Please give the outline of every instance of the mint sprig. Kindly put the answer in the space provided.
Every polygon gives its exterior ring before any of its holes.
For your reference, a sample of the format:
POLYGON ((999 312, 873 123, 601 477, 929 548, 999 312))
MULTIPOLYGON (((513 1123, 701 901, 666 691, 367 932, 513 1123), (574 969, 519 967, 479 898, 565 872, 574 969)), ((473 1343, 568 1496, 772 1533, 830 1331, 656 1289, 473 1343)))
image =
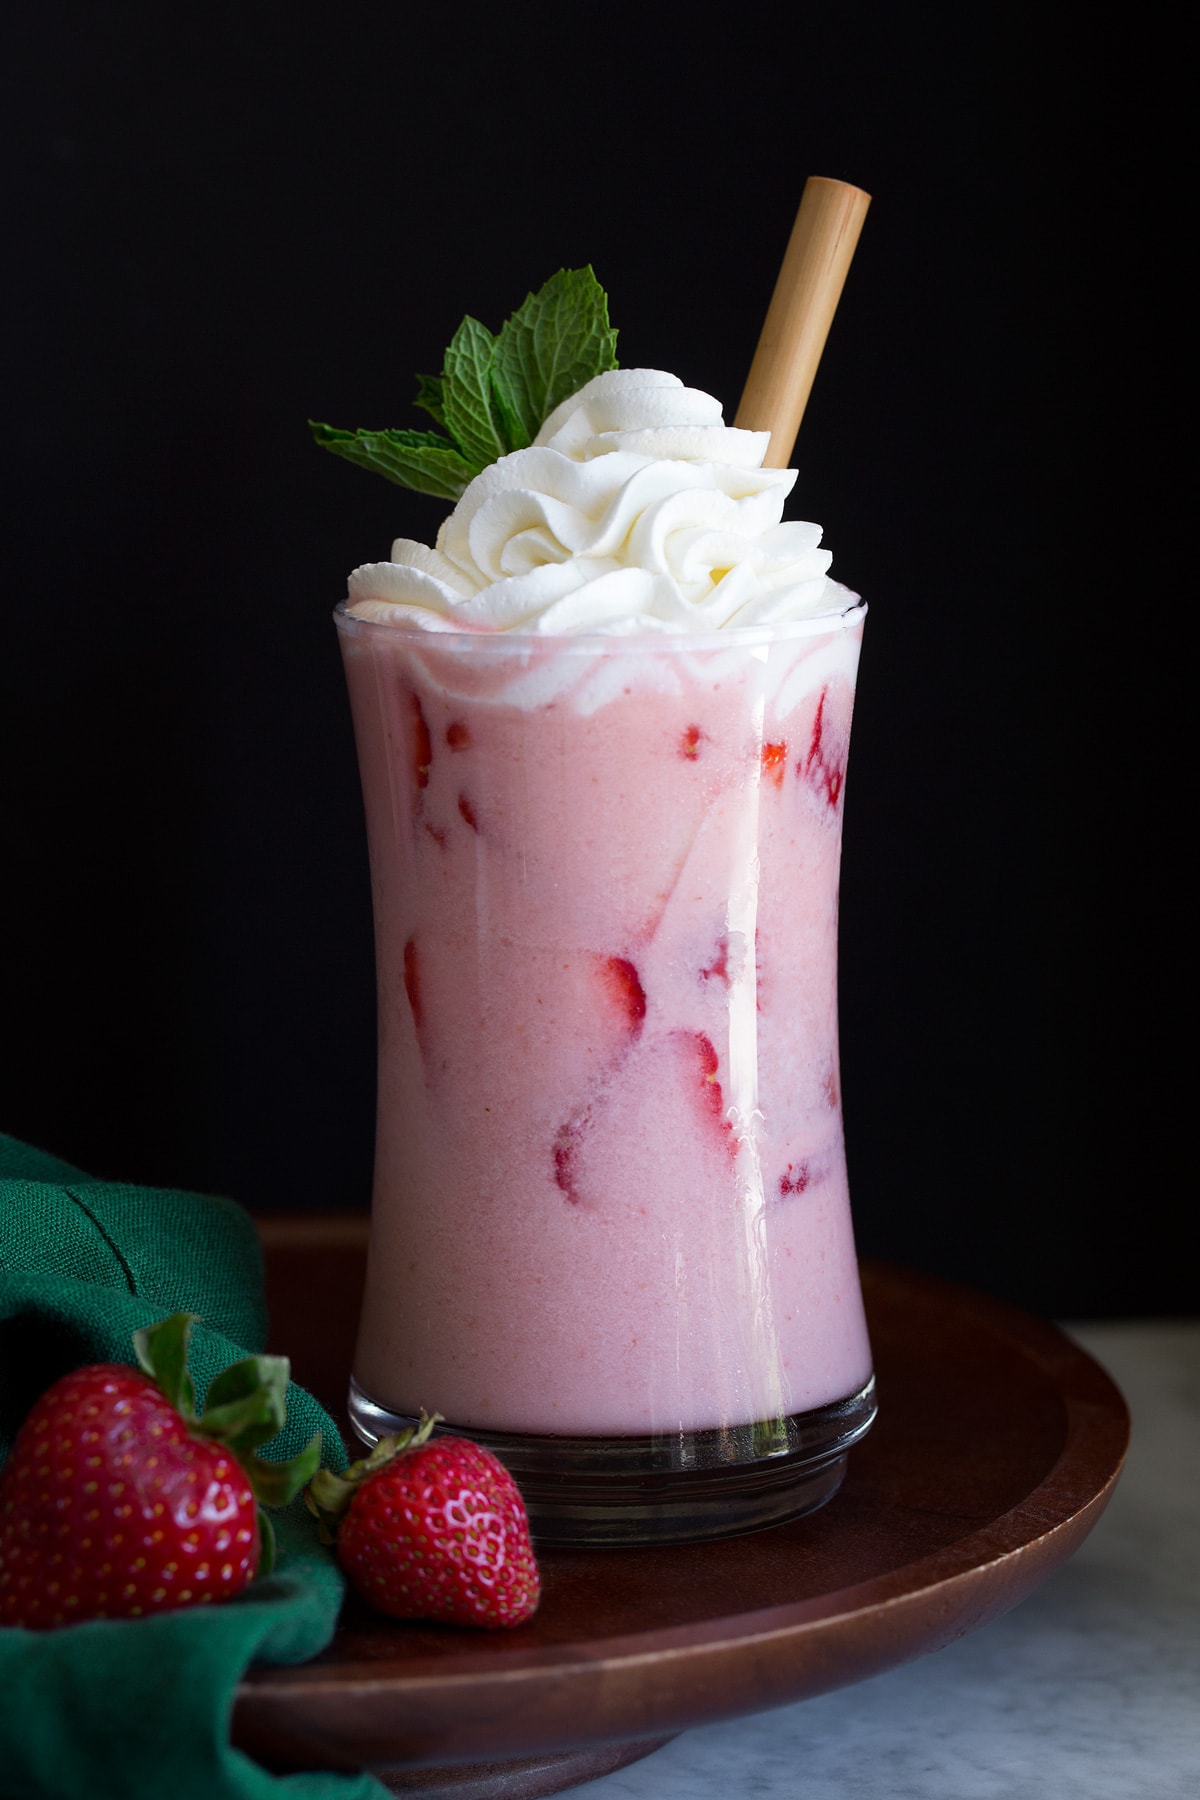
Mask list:
POLYGON ((437 433, 414 430, 349 431, 310 421, 313 437, 320 446, 360 466, 379 473, 401 486, 456 501, 480 467, 469 461, 453 441, 437 433))
POLYGON ((472 316, 465 317, 446 352, 440 376, 420 376, 416 404, 442 428, 441 432, 400 429, 347 431, 310 420, 313 437, 319 446, 414 490, 454 501, 481 470, 503 455, 531 444, 551 411, 595 376, 616 366, 616 332, 609 324, 607 299, 590 266, 577 270, 560 270, 522 304, 495 335, 472 316))
POLYGON ((467 315, 447 348, 441 381, 442 422, 463 453, 479 470, 517 446, 510 444, 491 373, 499 342, 483 324, 467 315))
POLYGON ((532 442, 550 412, 597 374, 616 367, 616 332, 609 325, 606 297, 590 266, 578 271, 560 271, 535 295, 531 294, 507 322, 496 341, 491 376, 501 405, 516 436, 513 449, 532 442))

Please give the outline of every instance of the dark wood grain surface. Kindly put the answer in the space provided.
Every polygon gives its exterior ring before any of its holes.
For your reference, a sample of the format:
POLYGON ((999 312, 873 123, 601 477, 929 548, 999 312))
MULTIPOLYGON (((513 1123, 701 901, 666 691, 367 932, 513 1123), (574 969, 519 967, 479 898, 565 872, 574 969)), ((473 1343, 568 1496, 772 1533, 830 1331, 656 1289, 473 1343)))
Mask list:
MULTIPOLYGON (((337 1636, 322 1656, 300 1668, 255 1668, 238 1691, 234 1741, 272 1767, 393 1768, 397 1791, 469 1795, 549 1793, 618 1765, 688 1726, 799 1699, 860 1679, 947 1643, 1014 1606, 1077 1547, 1099 1516, 1118 1475, 1129 1434, 1125 1403, 1105 1372, 1058 1330, 972 1292, 890 1267, 866 1265, 863 1280, 880 1396, 879 1422, 851 1456, 845 1486, 827 1508, 789 1525, 711 1544, 617 1550, 543 1550, 544 1598, 536 1618, 517 1631, 492 1634, 392 1622, 348 1601, 337 1636), (500 1771, 435 1772, 439 1765, 484 1764, 500 1771)), ((342 1419, 363 1273, 365 1221, 329 1218, 264 1224, 272 1346, 292 1356, 294 1375, 342 1419)))

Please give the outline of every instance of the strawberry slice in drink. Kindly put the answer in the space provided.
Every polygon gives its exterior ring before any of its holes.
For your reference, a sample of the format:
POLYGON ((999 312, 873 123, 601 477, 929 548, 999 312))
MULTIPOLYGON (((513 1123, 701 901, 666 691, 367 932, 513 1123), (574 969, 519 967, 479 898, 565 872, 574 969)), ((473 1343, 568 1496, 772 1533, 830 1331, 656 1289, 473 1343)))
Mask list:
POLYGON ((842 796, 848 756, 850 725, 850 707, 844 700, 840 706, 828 688, 823 688, 818 701, 807 754, 797 766, 797 771, 815 792, 821 795, 831 809, 836 811, 842 796))
POLYGON ((636 965, 628 957, 610 956, 598 960, 598 974, 600 986, 613 1014, 629 1036, 634 1036, 640 1031, 646 1015, 646 997, 636 965))
POLYGON ((786 741, 764 743, 761 752, 761 762, 763 779, 778 788, 782 786, 785 773, 788 750, 786 741))
POLYGON ((736 1149, 732 1123, 727 1116, 724 1092, 719 1078, 720 1062, 711 1038, 702 1032, 678 1031, 671 1035, 679 1045, 693 1097, 698 1106, 700 1119, 709 1131, 716 1130, 725 1149, 732 1155, 736 1149))
POLYGON ((417 948, 415 938, 411 937, 404 944, 403 959, 403 978, 405 991, 416 1029, 420 1033, 423 1023, 423 1010, 417 948))
POLYGON ((661 1033, 639 1035, 624 1058, 598 1086, 587 1107, 560 1128, 552 1147, 555 1184, 572 1204, 599 1207, 630 1203, 620 1196, 654 1196, 656 1206, 694 1206, 708 1183, 724 1183, 737 1145, 720 1076, 720 1063, 713 1041, 704 1033, 680 1028, 661 1033))
POLYGON ((570 1201, 579 1203, 578 1170, 581 1149, 593 1127, 599 1097, 642 1030, 647 1008, 646 997, 636 965, 627 957, 609 955, 595 958, 595 991, 597 1023, 611 1043, 592 1096, 573 1117, 565 1121, 556 1134, 552 1152, 555 1183, 570 1201))
POLYGON ((413 769, 417 787, 422 790, 428 786, 433 755, 432 739, 420 699, 414 691, 411 696, 412 716, 412 749, 413 769))

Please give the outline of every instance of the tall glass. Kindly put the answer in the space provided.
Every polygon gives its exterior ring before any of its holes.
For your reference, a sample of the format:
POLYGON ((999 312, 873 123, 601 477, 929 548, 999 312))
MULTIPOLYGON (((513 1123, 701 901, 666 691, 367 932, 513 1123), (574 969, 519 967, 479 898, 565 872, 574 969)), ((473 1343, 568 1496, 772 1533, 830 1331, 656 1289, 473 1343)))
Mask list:
POLYGON ((378 990, 378 1114, 370 1254, 350 1402, 355 1429, 369 1442, 426 1409, 497 1452, 518 1478, 540 1541, 628 1544, 726 1535, 793 1518, 830 1498, 876 1407, 852 1232, 843 1141, 836 1007, 838 881, 848 737, 865 606, 846 594, 843 609, 787 625, 682 638, 421 634, 337 612, 365 798, 373 886, 378 990))

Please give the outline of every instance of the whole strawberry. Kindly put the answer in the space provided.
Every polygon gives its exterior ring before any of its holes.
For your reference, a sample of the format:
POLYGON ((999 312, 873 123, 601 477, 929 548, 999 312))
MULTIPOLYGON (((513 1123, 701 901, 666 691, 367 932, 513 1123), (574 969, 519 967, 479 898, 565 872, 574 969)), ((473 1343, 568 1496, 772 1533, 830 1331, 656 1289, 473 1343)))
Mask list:
POLYGON ((230 1597, 271 1567, 274 1535, 258 1504, 283 1505, 312 1477, 320 1458, 319 1435, 290 1463, 269 1463, 255 1454, 256 1446, 275 1436, 284 1422, 288 1364, 286 1358, 250 1357, 224 1370, 210 1385, 204 1414, 198 1419, 186 1352, 194 1315, 181 1313, 135 1334, 134 1346, 144 1374, 122 1364, 89 1365, 64 1376, 42 1395, 21 1427, 0 1479, 0 1625, 38 1629, 98 1618, 129 1618, 230 1597))
POLYGON ((488 1628, 517 1626, 530 1618, 538 1605, 540 1584, 525 1507, 513 1478, 492 1453, 464 1438, 431 1436, 440 1416, 421 1414, 419 1425, 402 1434, 380 1440, 370 1455, 338 1477, 319 1470, 305 1495, 310 1508, 322 1522, 322 1537, 335 1543, 339 1563, 357 1592, 375 1609, 398 1618, 431 1620, 488 1628))

